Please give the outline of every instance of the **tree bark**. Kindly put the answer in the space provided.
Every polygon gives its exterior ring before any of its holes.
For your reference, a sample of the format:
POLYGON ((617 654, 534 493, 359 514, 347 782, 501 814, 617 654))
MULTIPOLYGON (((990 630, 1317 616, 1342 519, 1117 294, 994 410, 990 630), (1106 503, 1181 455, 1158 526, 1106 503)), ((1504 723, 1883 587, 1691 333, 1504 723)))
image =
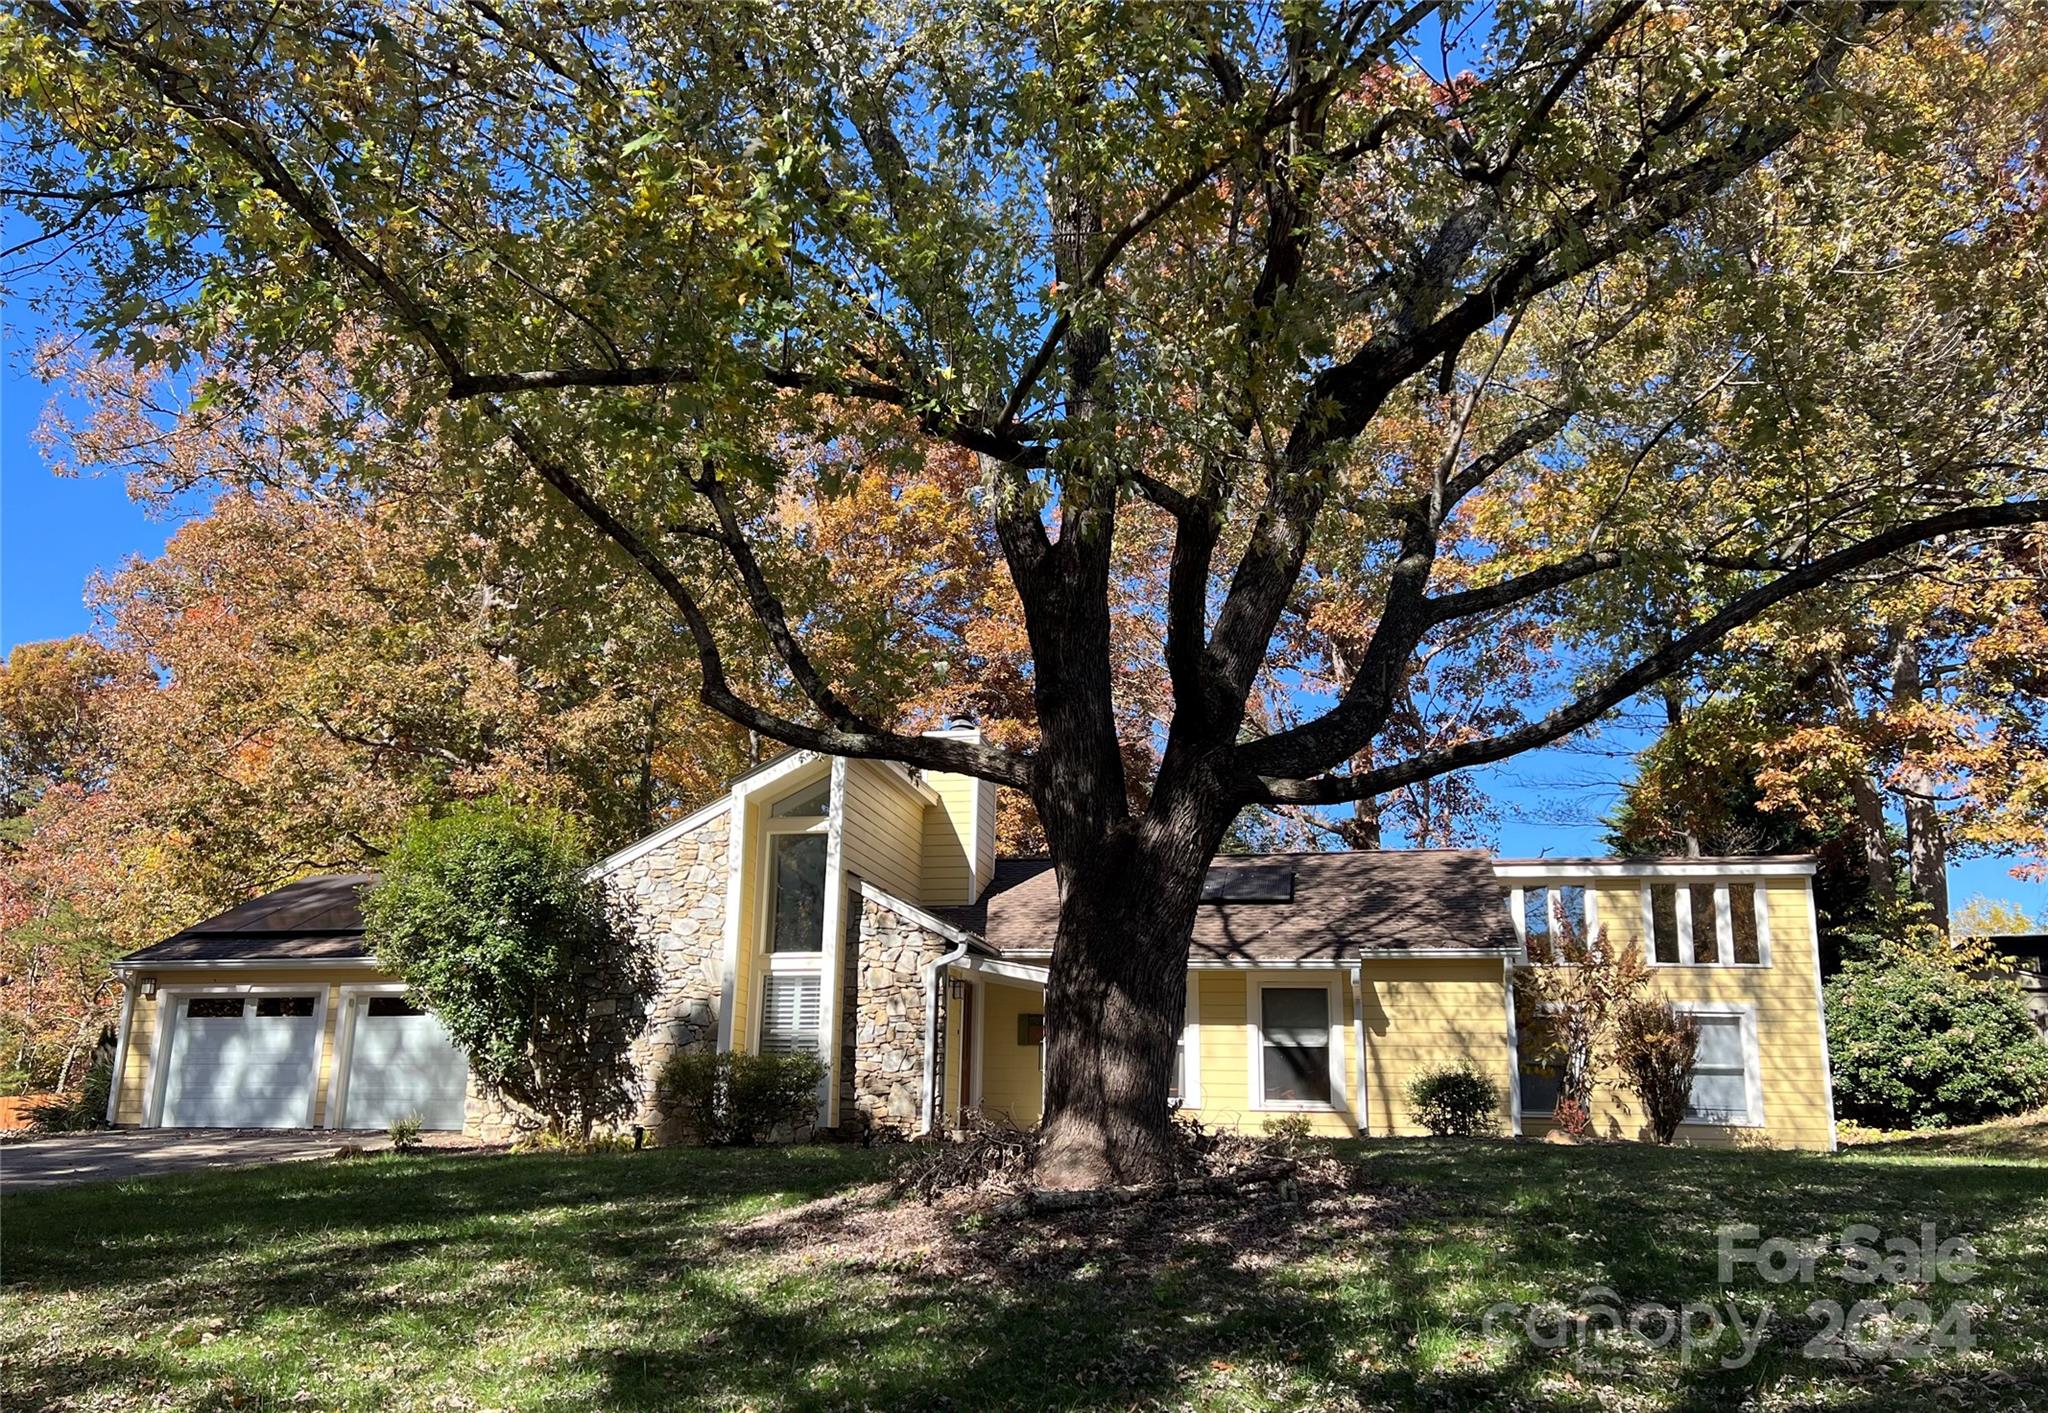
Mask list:
POLYGON ((1235 811, 1219 788, 1194 807, 1143 816, 1112 832, 1085 860, 1061 868, 1062 906, 1046 992, 1043 1142, 1035 1169, 1040 1186, 1076 1188, 1161 1181, 1172 1174, 1167 1096, 1175 1046, 1184 1021, 1190 934, 1209 864, 1235 811))

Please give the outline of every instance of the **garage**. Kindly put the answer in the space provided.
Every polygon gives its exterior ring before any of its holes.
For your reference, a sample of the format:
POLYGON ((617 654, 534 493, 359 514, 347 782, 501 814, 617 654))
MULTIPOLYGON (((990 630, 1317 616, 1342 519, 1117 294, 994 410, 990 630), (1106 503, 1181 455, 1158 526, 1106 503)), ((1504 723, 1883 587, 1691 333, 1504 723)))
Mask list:
POLYGON ((437 1017, 406 1000, 403 981, 381 969, 364 932, 360 901, 370 875, 311 876, 274 889, 121 959, 116 965, 123 984, 109 1121, 138 1127, 381 1129, 416 1113, 428 1130, 462 1129, 469 1066, 437 1017))
POLYGON ((383 1128, 400 1119, 417 1114, 425 1130, 460 1130, 463 1126, 468 1070, 466 1056, 450 1039, 440 1019, 396 994, 358 996, 351 1001, 338 1127, 357 1129, 383 1128))
POLYGON ((165 1067, 161 1124, 167 1127, 288 1128, 311 1124, 321 1049, 324 992, 311 990, 296 994, 179 995, 170 998, 169 1047, 165 1067))

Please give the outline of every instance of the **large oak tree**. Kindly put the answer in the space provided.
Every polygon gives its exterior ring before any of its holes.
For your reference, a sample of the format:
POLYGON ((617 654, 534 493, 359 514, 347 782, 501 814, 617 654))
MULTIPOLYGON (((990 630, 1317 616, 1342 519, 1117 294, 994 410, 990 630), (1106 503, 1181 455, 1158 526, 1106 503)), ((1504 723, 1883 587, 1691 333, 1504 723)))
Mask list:
MULTIPOLYGON (((43 232, 18 258, 77 270, 83 327, 139 358, 188 347, 251 365, 308 354, 365 325, 381 343, 360 394, 386 417, 434 422, 451 476, 509 453, 658 587, 696 658, 705 703, 788 745, 978 775, 1030 794, 1064 888, 1047 998, 1045 1181, 1144 1177, 1160 1169, 1189 928, 1206 863, 1243 807, 1356 803, 1581 730, 1797 594, 1925 540, 2039 521, 2037 419, 1984 428, 1965 456, 1842 471, 1797 414, 1828 391, 1818 353, 1782 417, 1744 389, 1746 356, 1715 369, 1680 335, 1703 308, 1835 307, 1847 290, 1783 277, 1782 253, 1917 199, 1960 219, 1900 221, 1891 257, 1860 280, 1936 260, 1987 273, 1969 304, 1946 312, 1974 372, 1998 362, 2001 311, 2039 296, 2039 136, 2014 142, 2012 113, 2038 112, 2039 19, 2023 7, 1953 26, 1932 6, 1517 2, 1471 17, 1457 3, 1334 0, 1238 5, 919 3, 655 5, 628 0, 423 5, 227 0, 201 7, 11 0, 0 38, 17 142, 5 181, 43 232), (910 432, 975 454, 982 484, 958 512, 990 523, 1024 615, 1038 733, 1030 746, 917 737, 841 688, 756 542, 788 477, 884 455, 910 432), (1449 733, 1402 726, 1418 654, 1489 642, 1502 622, 1559 668, 1551 688, 1449 733), (1161 586, 1150 611, 1172 709, 1140 789, 1118 728, 1116 607, 1135 581, 1161 586), (1314 690, 1270 650, 1334 582, 1352 599, 1314 690), (1967 109, 1948 86, 1900 79, 1946 65, 2001 96, 1967 109), (752 646, 773 654, 780 690, 754 691, 726 663, 752 646), (1126 570, 1133 543, 1157 545, 1149 576, 1126 570)), ((1973 415, 1969 378, 1936 412, 1973 415)))

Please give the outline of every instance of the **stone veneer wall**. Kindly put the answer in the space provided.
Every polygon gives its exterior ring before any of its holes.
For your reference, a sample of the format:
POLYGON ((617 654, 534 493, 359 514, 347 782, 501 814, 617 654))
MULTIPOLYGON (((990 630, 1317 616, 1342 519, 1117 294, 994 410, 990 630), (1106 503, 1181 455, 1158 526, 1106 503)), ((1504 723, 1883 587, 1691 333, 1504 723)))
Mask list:
MULTIPOLYGON (((722 958, 730 815, 728 811, 642 855, 610 874, 608 880, 637 914, 656 953, 657 988, 648 1005, 648 1023, 633 1046, 633 1062, 639 1077, 641 1102, 631 1121, 643 1124, 660 1139, 671 1140, 670 1116, 654 1094, 654 1079, 666 1057, 680 1050, 710 1050, 717 1044, 720 963, 722 958)), ((466 1109, 465 1132, 488 1141, 505 1141, 535 1128, 536 1120, 517 1106, 481 1092, 472 1080, 466 1109)))
POLYGON ((852 1114, 842 1112, 842 1129, 888 1131, 907 1136, 916 1133, 921 1116, 926 1012, 925 967, 954 946, 949 940, 866 895, 861 895, 858 966, 851 1012, 845 1026, 853 1039, 852 1114))

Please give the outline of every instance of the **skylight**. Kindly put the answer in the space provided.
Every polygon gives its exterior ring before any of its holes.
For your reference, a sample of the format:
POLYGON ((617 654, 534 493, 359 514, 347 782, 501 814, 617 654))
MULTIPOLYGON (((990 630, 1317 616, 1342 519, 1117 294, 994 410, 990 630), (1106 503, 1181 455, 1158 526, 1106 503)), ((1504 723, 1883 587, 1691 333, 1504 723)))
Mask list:
POLYGON ((1283 903, 1293 901, 1294 870, 1288 864, 1259 865, 1233 864, 1213 866, 1206 873, 1200 899, 1206 903, 1283 903))

